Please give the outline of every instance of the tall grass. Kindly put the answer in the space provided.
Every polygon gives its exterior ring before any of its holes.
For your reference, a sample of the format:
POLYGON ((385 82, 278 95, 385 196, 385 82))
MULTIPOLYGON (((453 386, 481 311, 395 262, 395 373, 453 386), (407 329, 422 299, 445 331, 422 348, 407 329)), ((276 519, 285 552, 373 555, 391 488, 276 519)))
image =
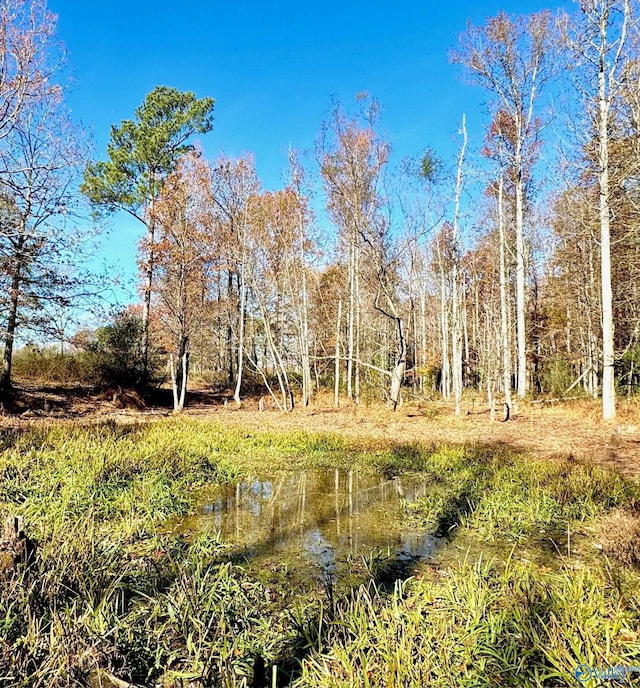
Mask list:
POLYGON ((302 674, 295 685, 322 688, 372 686, 395 688, 410 686, 565 686, 575 684, 574 669, 581 664, 599 667, 636 664, 640 651, 637 630, 640 625, 639 585, 637 577, 613 577, 608 571, 570 570, 543 575, 533 566, 511 561, 500 571, 489 562, 463 563, 438 575, 400 583, 389 597, 380 594, 375 587, 361 588, 351 600, 342 604, 337 620, 327 626, 323 650, 304 660, 302 674))

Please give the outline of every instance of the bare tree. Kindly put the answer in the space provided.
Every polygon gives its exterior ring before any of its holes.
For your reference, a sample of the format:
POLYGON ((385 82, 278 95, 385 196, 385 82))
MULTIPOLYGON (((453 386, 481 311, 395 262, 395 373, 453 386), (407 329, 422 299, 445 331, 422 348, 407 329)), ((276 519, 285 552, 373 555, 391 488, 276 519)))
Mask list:
POLYGON ((261 326, 261 335, 264 341, 265 354, 259 360, 255 356, 251 362, 256 370, 260 374, 276 405, 281 410, 291 410, 293 406, 293 394, 286 362, 288 338, 283 330, 284 322, 290 323, 292 311, 288 302, 285 285, 287 268, 287 255, 290 249, 289 238, 298 218, 291 211, 291 196, 287 191, 265 192, 251 199, 247 235, 247 247, 252 256, 252 269, 247 276, 252 298, 256 306, 261 326), (276 376, 280 393, 280 399, 274 394, 268 379, 267 368, 270 363, 276 376))
POLYGON ((21 113, 30 100, 60 94, 60 87, 53 78, 61 65, 64 51, 62 44, 55 42, 56 20, 55 15, 48 11, 45 0, 4 0, 0 5, 0 42, 2 53, 0 61, 0 139, 7 136, 17 122, 21 113))
POLYGON ((484 86, 493 94, 497 106, 509 115, 513 128, 511 154, 515 183, 516 287, 518 381, 517 387, 518 397, 524 397, 527 386, 526 330, 525 316, 526 306, 526 276, 524 226, 525 198, 525 183, 531 172, 527 167, 528 149, 536 144, 540 123, 535 116, 535 109, 541 90, 554 74, 554 44, 552 19, 549 12, 541 12, 525 17, 512 18, 503 13, 489 20, 485 27, 469 26, 460 39, 462 47, 451 55, 454 61, 466 67, 474 83, 484 86))
POLYGON ((187 153, 180 162, 176 171, 167 178, 155 202, 157 226, 157 241, 152 250, 155 256, 156 276, 154 290, 160 302, 158 306, 160 319, 169 335, 169 362, 174 398, 174 412, 182 412, 185 402, 189 371, 191 340, 204 323, 209 289, 208 267, 212 250, 211 240, 212 214, 210 168, 197 152, 187 153))
POLYGON ((611 217, 610 158, 612 118, 623 80, 623 71, 628 58, 630 46, 629 36, 631 27, 638 23, 633 11, 631 0, 581 0, 580 5, 581 14, 575 24, 568 23, 567 41, 578 64, 578 78, 575 82, 585 99, 597 137, 598 205, 600 233, 602 333, 602 350, 603 364, 602 385, 603 419, 612 419, 616 416, 615 397, 615 353, 611 251, 611 217))
POLYGON ((486 143, 481 153, 486 157, 492 159, 498 164, 497 179, 489 186, 489 194, 496 199, 496 218, 498 229, 500 284, 500 343, 503 393, 506 406, 511 408, 511 352, 509 332, 510 321, 508 292, 509 270, 506 256, 513 252, 508 243, 506 223, 507 217, 506 209, 507 201, 504 182, 511 182, 507 185, 513 190, 514 171, 509 166, 510 157, 507 153, 508 148, 513 147, 513 129, 511 117, 500 109, 495 115, 487 131, 486 143))
POLYGON ((252 156, 246 155, 234 160, 221 156, 212 166, 212 186, 216 231, 219 246, 218 251, 220 259, 219 272, 226 275, 224 299, 224 322, 220 322, 220 329, 224 331, 229 384, 234 386, 234 398, 237 405, 241 405, 241 392, 246 351, 245 338, 248 289, 253 268, 253 257, 249 250, 248 225, 251 199, 259 194, 260 186, 252 156), (237 335, 234 343, 234 330, 237 335))
POLYGON ((379 110, 378 103, 364 94, 358 94, 357 98, 363 107, 359 117, 349 118, 339 104, 335 103, 331 118, 324 124, 318 147, 318 154, 330 215, 340 229, 347 253, 348 282, 347 327, 347 370, 346 381, 348 398, 358 401, 360 393, 360 356, 362 304, 362 273, 366 266, 362 265, 363 248, 368 245, 373 248, 372 257, 378 252, 381 222, 380 211, 382 201, 380 190, 382 172, 388 160, 390 150, 388 144, 380 139, 374 129, 379 110))
POLYGON ((3 336, 3 366, 0 378, 0 388, 6 390, 10 384, 13 352, 16 332, 20 324, 20 312, 31 311, 30 325, 40 325, 38 312, 44 300, 68 304, 75 281, 70 267, 74 262, 72 254, 80 255, 79 238, 73 236, 72 224, 67 221, 74 203, 73 185, 84 159, 76 131, 70 122, 58 91, 46 89, 39 97, 33 97, 26 103, 0 145, 0 162, 7 172, 0 177, 2 216, 0 223, 0 251, 3 271, 8 279, 9 292, 6 324, 3 336))
POLYGON ((298 349, 302 378, 302 404, 306 407, 311 402, 312 389, 310 345, 308 275, 308 255, 313 247, 309 235, 309 229, 312 219, 307 197, 303 192, 304 172, 295 152, 289 151, 290 181, 292 196, 292 211, 297 219, 289 238, 291 246, 290 269, 287 273, 291 299, 294 304, 298 338, 298 349))
POLYGON ((452 294, 452 376, 454 399, 455 414, 460 416, 463 384, 462 322, 461 303, 460 269, 460 202, 462 190, 464 170, 464 159, 468 141, 465 115, 463 115, 460 133, 463 139, 458 158, 454 199, 454 218, 452 228, 452 249, 453 253, 451 282, 452 294))

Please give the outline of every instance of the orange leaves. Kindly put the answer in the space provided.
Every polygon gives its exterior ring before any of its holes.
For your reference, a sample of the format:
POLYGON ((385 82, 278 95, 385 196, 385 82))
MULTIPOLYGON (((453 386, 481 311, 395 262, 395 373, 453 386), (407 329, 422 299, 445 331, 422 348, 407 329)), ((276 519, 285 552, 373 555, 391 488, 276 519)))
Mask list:
POLYGON ((374 99, 364 103, 358 116, 352 117, 346 114, 339 103, 335 104, 331 119, 325 123, 319 146, 318 155, 321 161, 321 172, 327 197, 327 207, 334 221, 341 229, 344 236, 373 236, 375 227, 379 224, 379 211, 384 201, 380 193, 382 174, 389 160, 390 146, 375 133, 375 125, 379 107, 374 99))
POLYGON ((155 277, 154 290, 158 297, 158 315, 170 340, 185 341, 195 332, 204 315, 208 286, 208 266, 214 254, 211 185, 211 171, 207 162, 196 152, 190 152, 182 158, 175 172, 168 177, 150 210, 155 232, 152 255, 155 267, 155 277))
POLYGON ((287 255, 296 255, 303 237, 309 215, 308 200, 289 187, 275 192, 266 192, 251 198, 249 230, 252 243, 257 253, 274 273, 280 270, 287 255))
POLYGON ((168 177, 157 199, 150 210, 158 229, 154 245, 154 260, 159 264, 177 261, 195 263, 206 261, 211 252, 212 218, 211 175, 208 163, 195 151, 183 157, 175 172, 168 177))

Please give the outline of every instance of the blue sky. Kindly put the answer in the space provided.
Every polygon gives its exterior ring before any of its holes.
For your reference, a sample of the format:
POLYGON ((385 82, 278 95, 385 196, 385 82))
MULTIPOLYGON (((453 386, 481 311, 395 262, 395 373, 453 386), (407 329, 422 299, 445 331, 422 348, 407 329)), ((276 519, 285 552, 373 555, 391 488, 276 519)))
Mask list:
MULTIPOLYGON (((216 99, 214 130, 200 140, 207 156, 253 152, 260 177, 267 189, 281 186, 288 146, 310 150, 334 94, 349 104, 357 91, 369 91, 382 105, 380 132, 391 142, 396 158, 418 153, 429 145, 445 158, 454 157, 458 144, 455 136, 462 113, 466 112, 471 146, 481 145, 485 92, 462 83, 459 68, 448 63, 448 53, 469 20, 478 25, 501 9, 513 15, 544 9, 573 8, 571 0, 512 0, 429 2, 344 0, 320 3, 283 1, 222 3, 218 2, 125 0, 50 0, 50 7, 58 16, 58 34, 67 47, 73 88, 67 99, 75 117, 92 136, 95 158, 104 158, 111 124, 129 118, 153 86, 166 85, 216 99)), ((135 245, 141 229, 121 218, 113 218, 105 256, 118 263, 126 277, 135 274, 135 245)))

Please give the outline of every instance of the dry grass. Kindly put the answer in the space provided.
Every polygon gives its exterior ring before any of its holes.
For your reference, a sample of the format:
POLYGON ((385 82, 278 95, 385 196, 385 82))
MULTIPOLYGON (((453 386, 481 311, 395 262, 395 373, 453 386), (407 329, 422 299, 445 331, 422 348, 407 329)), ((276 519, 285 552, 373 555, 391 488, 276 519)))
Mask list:
POLYGON ((621 509, 614 509, 601 521, 599 534, 603 550, 609 557, 617 562, 627 566, 640 566, 640 515, 621 509))

